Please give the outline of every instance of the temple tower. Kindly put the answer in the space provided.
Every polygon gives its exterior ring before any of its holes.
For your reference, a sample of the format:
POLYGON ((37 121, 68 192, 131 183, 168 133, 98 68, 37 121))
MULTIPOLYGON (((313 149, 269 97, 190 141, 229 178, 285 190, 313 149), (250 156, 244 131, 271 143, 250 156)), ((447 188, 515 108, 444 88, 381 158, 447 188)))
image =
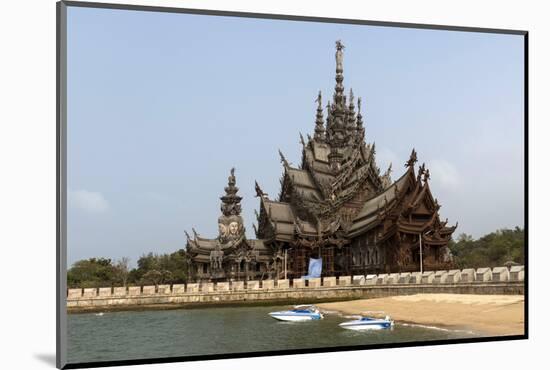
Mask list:
POLYGON ((222 244, 242 238, 245 232, 243 220, 241 214, 241 203, 242 197, 238 196, 237 193, 239 189, 236 185, 235 169, 232 167, 228 180, 228 184, 224 189, 226 194, 220 197, 221 202, 221 209, 222 215, 218 218, 219 240, 222 244))
POLYGON ((343 158, 343 149, 346 137, 345 106, 345 101, 343 81, 343 52, 344 46, 339 39, 336 43, 336 52, 335 56, 336 62, 336 83, 330 115, 331 121, 330 127, 328 128, 330 135, 329 143, 331 147, 328 157, 331 169, 335 172, 339 172, 343 158))

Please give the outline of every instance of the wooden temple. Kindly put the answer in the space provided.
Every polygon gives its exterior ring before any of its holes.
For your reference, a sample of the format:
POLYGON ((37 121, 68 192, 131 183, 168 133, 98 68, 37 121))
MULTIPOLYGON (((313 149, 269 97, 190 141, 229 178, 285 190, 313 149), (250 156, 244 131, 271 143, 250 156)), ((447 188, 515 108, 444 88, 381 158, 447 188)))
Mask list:
POLYGON ((421 257, 424 269, 445 269, 453 265, 448 243, 457 225, 449 226, 439 216, 440 204, 433 196, 429 186, 430 174, 424 163, 416 168, 417 154, 414 148, 405 164, 405 173, 394 182, 391 178, 391 166, 382 174, 376 163, 375 145, 365 143, 365 128, 361 111, 361 98, 357 99, 357 107, 352 90, 346 96, 343 84, 343 45, 339 40, 336 44, 336 85, 332 100, 327 104, 325 119, 320 91, 318 96, 314 135, 306 140, 301 136, 302 156, 300 167, 292 167, 281 152, 279 152, 284 169, 278 199, 269 199, 256 182, 256 192, 261 205, 257 216, 256 239, 248 240, 245 235, 233 169, 222 202, 222 215, 219 220, 219 234, 217 239, 203 239, 196 232, 193 238, 188 236, 187 250, 189 255, 191 276, 194 280, 285 278, 298 278, 307 274, 309 258, 322 258, 322 276, 333 276, 388 272, 420 271, 421 257))

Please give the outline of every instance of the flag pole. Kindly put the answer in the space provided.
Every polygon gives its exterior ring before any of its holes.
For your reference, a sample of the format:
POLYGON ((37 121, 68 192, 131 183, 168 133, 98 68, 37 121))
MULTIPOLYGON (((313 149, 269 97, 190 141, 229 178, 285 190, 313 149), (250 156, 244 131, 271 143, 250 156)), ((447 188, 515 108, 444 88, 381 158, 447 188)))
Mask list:
POLYGON ((284 277, 286 281, 287 278, 287 249, 285 249, 284 258, 284 277))
POLYGON ((419 234, 420 242, 420 272, 423 273, 423 262, 422 245, 422 233, 419 234))

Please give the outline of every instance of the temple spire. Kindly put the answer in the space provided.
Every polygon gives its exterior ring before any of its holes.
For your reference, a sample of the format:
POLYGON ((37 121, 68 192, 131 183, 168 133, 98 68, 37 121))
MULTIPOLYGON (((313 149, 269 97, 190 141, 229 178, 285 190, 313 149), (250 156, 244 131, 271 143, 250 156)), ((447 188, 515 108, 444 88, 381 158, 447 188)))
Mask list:
POLYGON ((348 108, 347 113, 347 142, 349 143, 353 143, 355 138, 356 126, 356 116, 355 111, 354 96, 353 91, 350 87, 349 99, 350 99, 348 108))
POLYGON ((323 115, 322 100, 322 98, 321 91, 319 91, 317 99, 315 100, 318 104, 317 108, 316 121, 315 132, 314 137, 316 141, 320 142, 324 142, 325 140, 325 131, 323 115))
POLYGON ((234 173, 236 168, 232 168, 230 172, 230 176, 228 178, 228 185, 224 189, 226 194, 219 199, 222 200, 221 209, 222 213, 226 216, 239 215, 241 211, 241 206, 240 202, 242 197, 238 196, 237 193, 239 189, 236 185, 236 179, 234 173))
POLYGON ((361 111, 361 98, 359 97, 357 102, 358 110, 356 123, 357 139, 359 141, 363 141, 365 132, 365 128, 364 128, 362 116, 361 111))
POLYGON ((325 137, 328 141, 330 137, 332 123, 331 114, 331 106, 330 102, 327 101, 326 107, 327 111, 326 126, 326 130, 325 137))
POLYGON ((334 113, 336 119, 335 122, 338 125, 344 125, 343 119, 345 108, 344 90, 343 81, 344 80, 343 73, 343 54, 344 46, 339 39, 336 43, 336 52, 335 56, 336 60, 336 78, 335 76, 336 83, 334 97, 335 112, 334 113))
POLYGON ((343 158, 343 149, 346 138, 346 130, 345 113, 346 109, 345 105, 343 79, 343 52, 344 46, 339 39, 336 43, 336 52, 335 56, 336 60, 336 83, 331 112, 330 139, 330 152, 328 157, 331 168, 336 172, 340 171, 341 165, 343 158))
POLYGON ((339 39, 336 43, 336 52, 335 56, 336 62, 336 78, 335 96, 336 100, 335 103, 343 102, 343 95, 344 91, 343 80, 344 80, 343 73, 343 51, 345 47, 339 39))

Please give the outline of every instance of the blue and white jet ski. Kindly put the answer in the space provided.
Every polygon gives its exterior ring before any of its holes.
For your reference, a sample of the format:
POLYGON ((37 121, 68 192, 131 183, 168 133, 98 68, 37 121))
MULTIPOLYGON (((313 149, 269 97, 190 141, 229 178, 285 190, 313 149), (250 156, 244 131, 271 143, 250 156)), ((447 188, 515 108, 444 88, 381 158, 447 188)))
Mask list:
POLYGON ((323 315, 315 306, 311 305, 301 305, 297 306, 294 306, 294 309, 286 311, 270 312, 269 315, 275 319, 283 321, 291 321, 296 322, 303 321, 318 320, 323 319, 323 315))
POLYGON ((379 319, 367 317, 363 317, 357 320, 340 323, 339 326, 345 329, 356 330, 369 330, 376 329, 374 330, 382 329, 386 329, 391 328, 394 324, 393 320, 388 316, 383 319, 379 319))

